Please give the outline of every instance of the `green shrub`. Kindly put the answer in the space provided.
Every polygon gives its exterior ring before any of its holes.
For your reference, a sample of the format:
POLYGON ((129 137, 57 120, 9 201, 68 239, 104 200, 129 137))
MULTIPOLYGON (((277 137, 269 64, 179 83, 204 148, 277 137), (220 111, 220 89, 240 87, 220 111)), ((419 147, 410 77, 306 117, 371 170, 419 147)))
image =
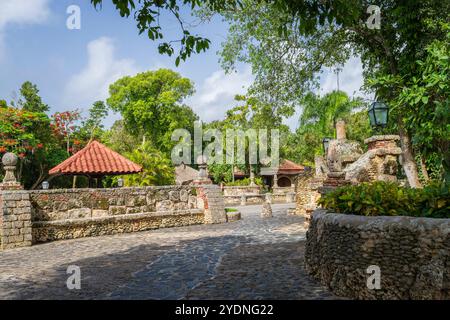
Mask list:
MULTIPOLYGON (((230 182, 224 184, 227 186, 249 186, 250 184, 250 179, 248 178, 243 178, 245 179, 235 180, 234 182, 230 182)), ((258 177, 255 177, 255 184, 259 186, 264 186, 264 184, 262 178, 258 177)))
POLYGON ((369 216, 411 216, 441 218, 450 218, 450 186, 443 183, 433 183, 422 189, 414 189, 402 187, 395 183, 378 181, 371 183, 363 183, 359 185, 342 187, 335 190, 325 195, 319 200, 319 204, 323 207, 338 213, 351 214, 369 216))
POLYGON ((226 213, 231 212, 229 213, 233 212, 237 212, 239 211, 235 208, 225 208, 225 212, 228 212, 226 213))

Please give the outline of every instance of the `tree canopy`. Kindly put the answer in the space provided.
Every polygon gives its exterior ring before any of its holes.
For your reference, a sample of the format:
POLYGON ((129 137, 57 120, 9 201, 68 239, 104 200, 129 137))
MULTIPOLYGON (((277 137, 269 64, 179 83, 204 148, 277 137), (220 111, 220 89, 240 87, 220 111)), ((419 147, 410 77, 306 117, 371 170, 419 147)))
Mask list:
POLYGON ((182 103, 183 99, 189 96, 194 92, 193 84, 189 79, 181 77, 178 73, 167 69, 158 69, 160 70, 140 73, 132 77, 125 77, 120 79, 110 86, 110 97, 106 100, 112 110, 120 112, 124 120, 125 127, 133 134, 136 135, 140 134, 149 138, 152 144, 165 152, 170 152, 172 146, 171 135, 174 130, 180 128, 189 129, 193 128, 194 121, 198 118, 191 108, 182 103))

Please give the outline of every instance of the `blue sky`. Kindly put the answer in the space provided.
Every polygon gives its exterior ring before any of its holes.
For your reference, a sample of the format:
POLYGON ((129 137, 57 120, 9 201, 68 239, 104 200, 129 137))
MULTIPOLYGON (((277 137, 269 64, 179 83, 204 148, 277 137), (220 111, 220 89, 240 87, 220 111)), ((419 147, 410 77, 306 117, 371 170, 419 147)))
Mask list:
MULTIPOLYGON (((151 41, 144 35, 139 36, 133 19, 122 19, 110 3, 106 0, 102 10, 95 11, 88 0, 0 0, 0 98, 9 101, 15 99, 15 93, 23 82, 28 80, 38 85, 41 95, 52 111, 72 110, 77 108, 86 112, 95 100, 102 100, 106 98, 109 84, 123 76, 160 68, 170 68, 195 81, 196 93, 187 102, 204 122, 222 118, 226 110, 234 105, 233 98, 235 94, 244 93, 252 81, 251 67, 240 64, 237 74, 225 75, 218 62, 217 52, 227 33, 227 25, 217 17, 210 23, 201 25, 193 30, 197 33, 210 39, 212 43, 210 49, 205 53, 193 56, 176 69, 173 58, 161 55, 157 52, 157 43, 151 41), (69 30, 66 26, 66 21, 69 16, 66 12, 69 5, 78 5, 81 9, 81 30, 69 30)), ((351 95, 361 87, 361 65, 358 59, 353 59, 345 66, 341 76, 341 88, 351 95)), ((321 92, 326 92, 336 89, 336 75, 325 69, 322 78, 321 92)), ((171 17, 162 17, 168 39, 172 40, 177 38, 179 30, 175 20, 171 17)), ((293 118, 285 121, 294 129, 298 120, 299 112, 293 118)), ((107 121, 108 126, 120 116, 112 114, 107 121)))

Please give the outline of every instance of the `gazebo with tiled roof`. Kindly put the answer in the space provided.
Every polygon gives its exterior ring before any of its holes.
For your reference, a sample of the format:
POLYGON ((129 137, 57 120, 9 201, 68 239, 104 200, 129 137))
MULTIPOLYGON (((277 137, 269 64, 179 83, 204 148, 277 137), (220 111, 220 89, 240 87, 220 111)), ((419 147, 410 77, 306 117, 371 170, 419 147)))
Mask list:
POLYGON ((89 177, 89 186, 93 187, 93 180, 97 179, 97 186, 100 186, 100 182, 103 177, 109 175, 121 175, 138 173, 142 171, 142 167, 127 159, 118 153, 110 149, 97 141, 92 141, 84 148, 49 171, 49 175, 70 175, 74 176, 81 175, 89 177))
POLYGON ((294 162, 286 159, 282 159, 282 160, 277 168, 261 168, 261 174, 265 179, 265 183, 274 187, 290 187, 292 186, 297 175, 301 174, 305 169, 305 167, 294 162))

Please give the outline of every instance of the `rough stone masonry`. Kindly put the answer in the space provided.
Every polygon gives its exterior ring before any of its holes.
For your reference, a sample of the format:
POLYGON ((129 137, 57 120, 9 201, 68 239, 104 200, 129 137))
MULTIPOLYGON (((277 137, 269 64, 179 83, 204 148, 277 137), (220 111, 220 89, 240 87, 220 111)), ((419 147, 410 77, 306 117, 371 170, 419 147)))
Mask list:
POLYGON ((313 213, 307 236, 305 255, 305 262, 306 270, 334 293, 341 296, 359 299, 441 299, 445 300, 450 298, 450 219, 442 219, 407 217, 370 217, 329 213, 324 210, 317 210, 313 213), (367 271, 369 266, 378 266, 380 270, 380 289, 372 289, 368 287, 367 282, 369 275, 367 271))
POLYGON ((22 190, 22 186, 17 181, 14 174, 17 158, 13 153, 7 153, 2 157, 3 166, 6 171, 5 177, 0 186, 0 249, 7 249, 26 246, 41 242, 148 230, 168 227, 183 226, 195 224, 210 224, 227 222, 227 217, 225 212, 223 196, 218 186, 200 183, 193 186, 168 186, 125 188, 93 189, 64 189, 29 191, 22 190))

